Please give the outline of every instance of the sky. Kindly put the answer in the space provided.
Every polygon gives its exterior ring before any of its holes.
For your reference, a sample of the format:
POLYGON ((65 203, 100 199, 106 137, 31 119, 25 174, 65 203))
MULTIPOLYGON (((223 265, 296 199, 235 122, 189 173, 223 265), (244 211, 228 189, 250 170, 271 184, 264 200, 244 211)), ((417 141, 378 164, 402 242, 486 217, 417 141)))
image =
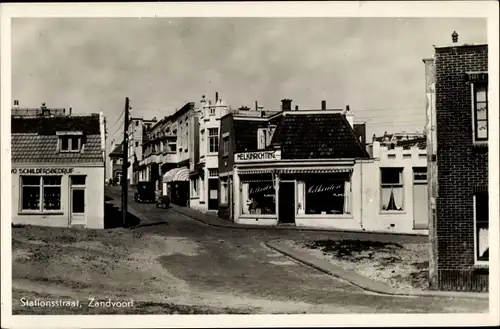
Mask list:
POLYGON ((203 94, 213 101, 216 90, 222 99, 234 108, 245 105, 253 108, 255 101, 267 108, 279 109, 282 98, 288 98, 301 108, 320 108, 322 100, 326 100, 328 108, 344 108, 349 105, 356 122, 366 122, 368 140, 375 133, 423 130, 425 123, 425 91, 423 58, 433 57, 433 45, 450 44, 452 31, 458 31, 460 43, 487 42, 486 20, 470 18, 184 18, 16 18, 12 20, 12 100, 19 100, 21 107, 39 107, 44 101, 48 107, 71 107, 74 113, 104 112, 108 125, 108 144, 120 142, 125 97, 129 97, 132 117, 159 118, 171 114, 190 100, 198 104, 203 94))

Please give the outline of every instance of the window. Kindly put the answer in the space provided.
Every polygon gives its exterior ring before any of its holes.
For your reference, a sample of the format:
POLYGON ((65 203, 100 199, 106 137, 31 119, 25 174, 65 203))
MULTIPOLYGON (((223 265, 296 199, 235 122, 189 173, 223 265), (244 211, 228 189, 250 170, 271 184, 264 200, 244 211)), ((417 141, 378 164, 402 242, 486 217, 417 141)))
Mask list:
POLYGON ((267 132, 266 129, 259 128, 257 132, 258 144, 258 149, 260 150, 265 149, 266 145, 266 136, 267 132))
POLYGON ((474 83, 473 86, 474 93, 473 94, 473 103, 474 130, 474 140, 478 142, 487 141, 488 139, 488 100, 487 83, 474 83))
POLYGON ((381 168, 381 200, 382 204, 381 207, 382 211, 403 211, 403 175, 402 177, 403 169, 401 168, 381 168))
POLYGON ((46 212, 55 211, 61 209, 61 176, 21 176, 21 211, 35 211, 46 212))
POLYGON ((218 178, 218 168, 209 168, 208 171, 209 173, 209 177, 213 178, 214 177, 218 178))
POLYGON ((215 107, 210 107, 209 112, 210 110, 210 116, 214 116, 216 114, 215 107))
POLYGON ((138 147, 139 146, 139 142, 137 140, 135 143, 135 147, 138 147))
POLYGON ((226 156, 229 154, 229 136, 228 138, 227 136, 223 138, 223 155, 226 156))
POLYGON ((169 151, 172 152, 176 152, 176 144, 174 143, 170 143, 169 145, 168 143, 169 151))
POLYGON ((73 186, 77 185, 84 186, 86 183, 86 176, 84 175, 73 175, 75 176, 71 176, 71 185, 73 186))
POLYGON ((67 136, 65 135, 60 137, 60 148, 61 152, 79 152, 81 147, 81 136, 67 136))
POLYGON ((218 152, 219 140, 219 133, 218 128, 208 128, 209 136, 208 135, 209 141, 209 152, 212 153, 216 153, 218 152))
POLYGON ((138 126, 139 125, 139 121, 135 121, 135 125, 138 126))
POLYGON ((227 180, 221 180, 221 185, 220 202, 222 204, 228 204, 228 184, 227 180))
POLYGON ((265 179, 244 181, 242 184, 242 214, 247 215, 261 214, 268 215, 272 215, 276 214, 276 193, 271 177, 269 180, 265 179))
POLYGON ((305 214, 332 214, 337 215, 350 213, 350 202, 349 198, 351 189, 350 184, 350 178, 348 174, 342 174, 338 175, 326 177, 324 175, 317 175, 310 178, 305 181, 305 214))
POLYGON ((427 182, 427 168, 425 167, 414 167, 413 170, 413 178, 414 182, 427 182))
POLYGON ((489 209, 488 194, 484 193, 482 194, 477 194, 474 196, 475 200, 475 224, 476 236, 475 240, 476 248, 476 260, 480 262, 487 262, 489 259, 489 244, 488 240, 489 230, 489 209))

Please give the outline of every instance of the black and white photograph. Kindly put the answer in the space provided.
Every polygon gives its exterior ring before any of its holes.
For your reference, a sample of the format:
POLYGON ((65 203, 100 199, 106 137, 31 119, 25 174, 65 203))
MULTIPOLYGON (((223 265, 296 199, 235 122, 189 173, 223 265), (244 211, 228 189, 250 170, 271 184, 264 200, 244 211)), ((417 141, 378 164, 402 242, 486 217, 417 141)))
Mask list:
POLYGON ((2 87, 1 98, 2 199, 2 327, 126 327, 141 326, 194 327, 439 324, 440 318, 455 324, 498 324, 498 216, 499 212, 498 9, 498 2, 324 2, 244 3, 179 3, 47 4, 2 4, 2 87))

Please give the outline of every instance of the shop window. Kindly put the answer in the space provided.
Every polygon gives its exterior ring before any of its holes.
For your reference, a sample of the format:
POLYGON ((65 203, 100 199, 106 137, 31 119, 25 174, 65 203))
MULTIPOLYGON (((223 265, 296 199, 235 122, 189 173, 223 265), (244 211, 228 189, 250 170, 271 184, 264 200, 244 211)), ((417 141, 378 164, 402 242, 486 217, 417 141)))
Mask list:
POLYGON ((63 152, 80 152, 81 146, 82 136, 61 136, 60 139, 60 151, 63 152))
POLYGON ((337 215, 350 213, 350 181, 349 177, 330 178, 318 176, 305 180, 305 214, 330 214, 337 215))
POLYGON ((488 194, 484 193, 485 194, 478 194, 474 196, 475 202, 475 231, 476 236, 475 240, 476 258, 477 262, 488 262, 489 258, 489 243, 488 239, 489 235, 489 209, 488 194))
POLYGON ((47 211, 56 211, 61 209, 61 176, 21 176, 21 211, 38 211, 42 212, 47 211))
POLYGON ((249 215, 272 215, 276 214, 276 195, 273 183, 270 179, 269 181, 255 181, 243 182, 242 187, 242 214, 249 215))
POLYGON ((209 141, 209 153, 216 153, 218 152, 219 140, 219 132, 218 128, 208 128, 208 133, 209 133, 208 137, 209 141))
POLYGON ((487 83, 473 83, 473 109, 474 131, 474 142, 484 142, 488 141, 488 100, 487 83))
POLYGON ((220 202, 220 203, 225 205, 228 204, 228 181, 226 180, 221 180, 220 187, 221 185, 220 202))
POLYGON ((381 210, 384 211, 403 211, 403 168, 381 168, 381 203, 382 201, 381 210))

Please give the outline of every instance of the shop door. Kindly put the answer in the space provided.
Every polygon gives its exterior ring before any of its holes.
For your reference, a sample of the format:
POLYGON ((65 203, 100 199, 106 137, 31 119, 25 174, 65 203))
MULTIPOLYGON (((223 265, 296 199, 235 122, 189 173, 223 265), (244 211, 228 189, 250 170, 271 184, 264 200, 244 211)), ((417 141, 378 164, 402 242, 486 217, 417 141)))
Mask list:
POLYGON ((71 224, 75 225, 76 224, 85 224, 85 188, 71 188, 70 196, 71 200, 70 204, 71 224))
POLYGON ((208 195, 208 209, 210 210, 214 210, 218 209, 218 179, 209 179, 208 182, 208 195))
POLYGON ((280 224, 295 224, 295 182, 281 182, 279 187, 278 212, 278 220, 280 224))

